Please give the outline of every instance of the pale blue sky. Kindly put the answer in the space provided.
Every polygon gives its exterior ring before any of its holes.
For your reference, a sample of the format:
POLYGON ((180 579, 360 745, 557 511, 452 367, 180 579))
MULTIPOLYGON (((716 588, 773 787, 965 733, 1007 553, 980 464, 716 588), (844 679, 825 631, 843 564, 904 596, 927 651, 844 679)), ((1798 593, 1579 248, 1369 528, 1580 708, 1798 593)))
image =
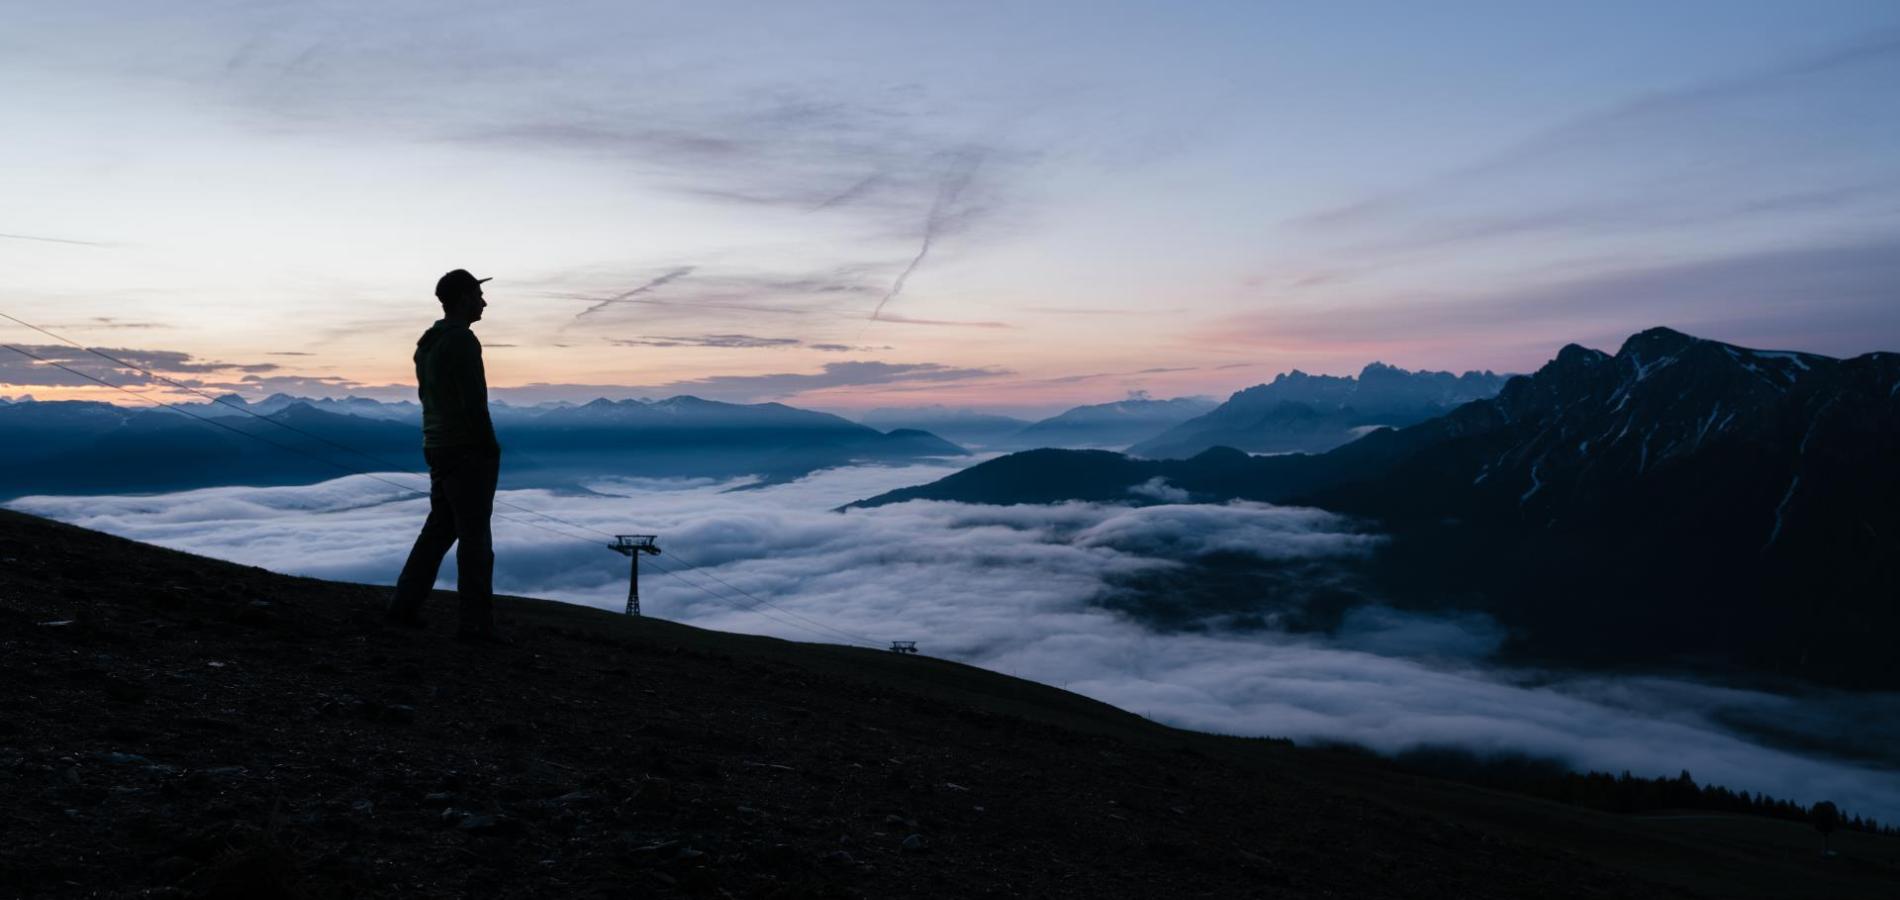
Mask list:
MULTIPOLYGON (((1655 323, 1745 343, 1846 354, 1900 345, 1900 4, 1726 3, 265 4, 0 4, 0 114, 14 137, 0 145, 0 255, 9 311, 95 343, 276 370, 193 373, 209 384, 322 393, 401 393, 412 335, 432 317, 432 278, 455 265, 491 275, 490 372, 523 397, 702 392, 844 409, 928 402, 1030 410, 1113 398, 1130 389, 1221 395, 1290 367, 1346 373, 1375 358, 1410 367, 1528 369, 1571 340, 1605 346, 1655 323)), ((0 371, 0 394, 36 388, 13 363, 0 371)))

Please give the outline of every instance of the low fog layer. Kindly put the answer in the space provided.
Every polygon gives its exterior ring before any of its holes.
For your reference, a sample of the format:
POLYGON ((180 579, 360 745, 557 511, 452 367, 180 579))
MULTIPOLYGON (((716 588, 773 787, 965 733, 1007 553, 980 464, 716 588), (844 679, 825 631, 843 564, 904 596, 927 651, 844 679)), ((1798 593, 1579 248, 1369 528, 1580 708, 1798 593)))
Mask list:
MULTIPOLYGON (((1158 633, 1096 604, 1119 576, 1172 566, 1199 553, 1240 550, 1269 558, 1347 561, 1372 550, 1381 539, 1323 511, 1252 504, 1129 507, 1089 504, 1001 507, 915 502, 840 514, 827 511, 844 502, 947 475, 947 466, 834 469, 791 483, 729 493, 734 481, 602 479, 581 492, 507 491, 500 500, 567 520, 564 526, 498 506, 496 590, 617 609, 625 602, 626 561, 602 546, 610 533, 657 532, 664 556, 643 562, 642 597, 647 614, 714 628, 809 640, 917 640, 922 651, 1057 685, 1172 724, 1216 732, 1358 742, 1387 753, 1427 744, 1556 757, 1576 767, 1654 776, 1690 770, 1697 779, 1808 802, 1831 798, 1860 814, 1900 817, 1900 778, 1881 770, 1764 747, 1721 723, 1787 722, 1823 734, 1833 723, 1814 721, 1816 706, 1773 695, 1663 678, 1564 677, 1491 668, 1483 660, 1503 639, 1499 626, 1482 616, 1430 617, 1371 606, 1353 611, 1334 637, 1259 632, 1158 633), (721 580, 781 607, 759 610, 721 580)), ((142 497, 28 497, 9 504, 14 508, 160 545, 301 575, 386 584, 393 581, 426 510, 426 498, 372 478, 351 477, 309 486, 211 489, 142 497)), ((1846 720, 1895 707, 1891 698, 1853 698, 1837 705, 1846 720)), ((442 583, 453 584, 452 553, 442 583)))

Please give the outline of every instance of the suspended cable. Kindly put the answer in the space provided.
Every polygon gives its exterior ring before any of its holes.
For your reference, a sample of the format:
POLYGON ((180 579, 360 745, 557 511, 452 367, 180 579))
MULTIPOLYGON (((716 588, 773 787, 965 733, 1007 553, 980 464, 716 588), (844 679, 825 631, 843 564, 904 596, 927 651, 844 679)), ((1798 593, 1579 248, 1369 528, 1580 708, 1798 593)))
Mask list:
MULTIPOLYGON (((744 604, 752 612, 769 621, 816 635, 829 641, 842 637, 849 643, 862 645, 875 649, 881 649, 881 645, 873 639, 856 635, 808 618, 743 591, 695 567, 689 567, 686 571, 696 571, 732 588, 752 601, 744 604), (780 618, 760 607, 767 607, 789 618, 780 618), (800 619, 810 625, 804 625, 790 619, 800 619)), ((724 597, 704 586, 686 579, 682 571, 659 561, 662 557, 654 556, 647 561, 660 565, 661 571, 723 602, 732 603, 743 603, 728 597, 724 597)))
POLYGON ((866 636, 849 632, 804 616, 800 614, 771 603, 729 582, 708 570, 687 560, 676 551, 669 551, 675 560, 686 566, 686 570, 698 573, 758 603, 777 609, 788 616, 803 620, 815 626, 857 642, 878 646, 878 642, 866 636))

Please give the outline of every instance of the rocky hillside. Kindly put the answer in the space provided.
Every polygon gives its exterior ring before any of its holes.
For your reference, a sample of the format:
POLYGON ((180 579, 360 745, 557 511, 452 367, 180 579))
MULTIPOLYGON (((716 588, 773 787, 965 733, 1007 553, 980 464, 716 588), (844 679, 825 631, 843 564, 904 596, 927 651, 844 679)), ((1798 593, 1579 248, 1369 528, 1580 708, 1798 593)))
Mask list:
POLYGON ((1361 758, 1173 730, 1055 689, 931 658, 729 635, 547 602, 504 597, 504 615, 521 641, 515 648, 475 649, 448 640, 450 598, 436 598, 428 630, 387 632, 372 623, 384 589, 279 576, 0 511, 0 895, 28 897, 986 897, 1468 897, 1887 896, 1900 887, 1893 838, 1837 834, 1838 859, 1822 860, 1804 826, 1717 816, 1636 818, 1601 814, 1395 774, 1361 758))

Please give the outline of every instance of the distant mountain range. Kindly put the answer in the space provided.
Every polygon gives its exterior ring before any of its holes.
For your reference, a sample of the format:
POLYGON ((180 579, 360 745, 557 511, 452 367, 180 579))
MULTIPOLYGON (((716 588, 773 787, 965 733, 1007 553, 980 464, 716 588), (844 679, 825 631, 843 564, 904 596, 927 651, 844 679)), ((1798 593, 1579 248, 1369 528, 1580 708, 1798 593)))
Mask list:
POLYGON ((1326 453, 1255 457, 1230 448, 1211 449, 1185 460, 1146 460, 1105 452, 1042 450, 1001 457, 934 482, 857 502, 861 507, 921 498, 981 503, 1053 502, 1072 499, 1140 503, 1183 491, 1196 502, 1241 499, 1315 506, 1364 518, 1393 537, 1366 573, 1365 592, 1406 606, 1484 610, 1516 629, 1511 648, 1526 657, 1598 662, 1738 663, 1757 671, 1858 686, 1900 687, 1900 657, 1890 646, 1900 620, 1900 353, 1875 353, 1842 360, 1812 354, 1752 350, 1657 328, 1634 335, 1614 356, 1571 344, 1533 375, 1510 378, 1499 393, 1406 428, 1378 431, 1326 453))
POLYGON ((924 430, 985 450, 1024 450, 1037 448, 1118 449, 1146 458, 1186 458, 1218 445, 1256 452, 1319 452, 1339 446, 1380 427, 1402 427, 1440 415, 1465 402, 1494 396, 1509 377, 1489 372, 1414 372, 1374 362, 1355 377, 1312 375, 1296 370, 1277 376, 1273 381, 1236 392, 1223 404, 1201 396, 1156 400, 1138 392, 1121 401, 1080 406, 1036 422, 942 406, 873 410, 862 417, 866 424, 924 430))
POLYGON ((1131 446, 1128 453, 1149 458, 1186 458, 1220 445, 1252 452, 1321 452, 1346 443, 1381 427, 1402 427, 1439 416, 1466 402, 1495 396, 1508 377, 1485 371, 1454 375, 1448 372, 1409 371, 1375 362, 1365 367, 1357 378, 1306 374, 1296 370, 1236 393, 1214 409, 1131 446))
MULTIPOLYGON (((204 411, 219 415, 231 415, 233 406, 264 414, 272 414, 297 405, 305 405, 322 412, 396 421, 420 422, 421 407, 413 401, 383 401, 353 396, 342 398, 308 398, 278 393, 252 403, 239 394, 227 394, 212 401, 178 404, 196 411, 204 411)), ((490 405, 496 409, 511 409, 506 404, 497 402, 490 405)))
POLYGON ((927 431, 967 447, 989 449, 1015 449, 1019 447, 1014 441, 1014 436, 1033 423, 1028 420, 936 405, 921 407, 870 409, 859 418, 864 424, 881 430, 908 429, 927 431))
POLYGON ((1011 450, 1044 447, 1083 448, 1121 448, 1156 435, 1215 408, 1216 402, 1207 397, 1185 397, 1162 400, 1151 399, 1143 392, 1134 392, 1124 400, 1076 407, 1036 422, 939 406, 903 409, 876 409, 865 414, 863 421, 881 427, 901 427, 929 431, 966 444, 991 450, 1011 450))
MULTIPOLYGON (((233 397, 184 407, 213 425, 166 408, 140 409, 88 401, 14 402, 0 407, 0 499, 32 493, 84 493, 175 490, 216 485, 300 483, 358 471, 422 470, 418 409, 414 403, 386 403, 358 398, 313 401, 279 395, 252 405, 233 397), (270 422, 232 407, 240 404, 270 422)), ((568 484, 579 478, 608 475, 728 477, 756 474, 766 484, 853 462, 890 462, 967 454, 961 447, 924 432, 900 429, 884 432, 831 415, 772 403, 741 405, 683 396, 656 401, 629 400, 522 407, 494 404, 490 408, 505 452, 504 483, 512 486, 568 484)))
POLYGON ((1122 447, 1155 435, 1215 408, 1216 402, 1207 397, 1185 397, 1156 401, 1140 394, 1121 401, 1075 407, 1058 415, 1032 424, 1017 434, 1016 439, 1031 446, 1072 447, 1122 447))

